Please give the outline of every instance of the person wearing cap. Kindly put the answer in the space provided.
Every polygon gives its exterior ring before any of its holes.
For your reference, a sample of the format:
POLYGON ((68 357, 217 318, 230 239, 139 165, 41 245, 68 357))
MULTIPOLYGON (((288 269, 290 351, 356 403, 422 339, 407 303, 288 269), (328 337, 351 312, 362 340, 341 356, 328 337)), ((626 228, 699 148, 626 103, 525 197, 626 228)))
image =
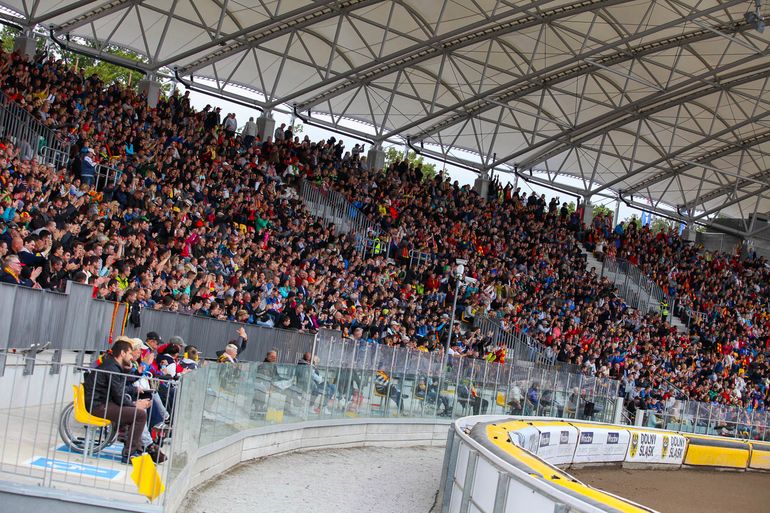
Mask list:
POLYGON ((96 176, 96 163, 94 160, 95 151, 91 148, 84 147, 81 151, 81 179, 84 184, 91 186, 94 184, 96 176))
POLYGON ((32 270, 28 278, 22 277, 22 270, 24 266, 17 255, 8 255, 4 260, 4 264, 0 276, 0 282, 5 283, 9 283, 34 288, 42 288, 37 282, 38 277, 42 271, 42 267, 38 267, 32 270))

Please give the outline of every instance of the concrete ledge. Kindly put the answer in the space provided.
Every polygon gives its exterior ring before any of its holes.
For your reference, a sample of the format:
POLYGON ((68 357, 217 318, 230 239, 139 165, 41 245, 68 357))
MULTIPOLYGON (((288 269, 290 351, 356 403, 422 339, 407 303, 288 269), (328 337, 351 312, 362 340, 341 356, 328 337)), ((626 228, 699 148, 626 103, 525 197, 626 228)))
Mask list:
POLYGON ((22 484, 16 482, 0 481, 0 510, 4 513, 24 513, 36 511, 44 511, 50 513, 162 513, 161 507, 149 504, 145 505, 133 503, 121 503, 112 499, 104 499, 94 495, 79 494, 69 491, 22 484))

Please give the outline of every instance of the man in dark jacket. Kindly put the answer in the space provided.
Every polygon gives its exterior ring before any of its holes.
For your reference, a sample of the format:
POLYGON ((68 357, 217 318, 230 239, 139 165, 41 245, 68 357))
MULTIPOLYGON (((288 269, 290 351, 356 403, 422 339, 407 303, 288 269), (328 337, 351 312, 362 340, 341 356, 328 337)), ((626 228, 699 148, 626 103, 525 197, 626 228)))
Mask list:
POLYGON ((130 368, 132 360, 131 344, 127 341, 119 340, 114 343, 111 350, 105 356, 101 364, 93 371, 86 374, 84 386, 86 407, 90 413, 96 416, 108 419, 119 428, 125 425, 126 429, 126 443, 123 450, 122 461, 127 464, 133 456, 138 456, 143 452, 141 438, 143 429, 147 421, 147 410, 151 404, 151 399, 136 399, 136 387, 126 387, 126 369, 130 368))

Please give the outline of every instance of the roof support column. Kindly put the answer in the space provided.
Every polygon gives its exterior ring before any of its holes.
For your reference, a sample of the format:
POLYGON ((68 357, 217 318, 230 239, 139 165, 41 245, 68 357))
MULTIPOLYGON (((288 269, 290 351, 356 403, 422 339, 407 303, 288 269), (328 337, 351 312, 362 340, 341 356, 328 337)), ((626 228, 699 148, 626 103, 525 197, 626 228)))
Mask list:
POLYGON ((382 144, 378 142, 372 147, 371 147, 367 154, 367 165, 368 169, 373 170, 380 170, 384 169, 385 163, 385 153, 382 148, 382 144))
POLYGON ((582 221, 586 226, 590 226, 593 220, 593 205, 590 200, 592 196, 588 195, 589 196, 583 196, 583 210, 582 221))
POLYGON ((139 93, 145 96, 147 104, 150 108, 156 108, 160 97, 160 82, 158 81, 153 73, 148 73, 145 78, 144 78, 138 82, 138 87, 139 93))
POLYGON ((681 236, 686 240, 693 242, 695 242, 697 233, 696 230, 696 225, 694 221, 694 209, 691 208, 686 211, 686 219, 685 228, 681 236))
POLYGON ((266 110, 258 117, 256 121, 257 127, 257 133, 260 141, 266 141, 268 137, 272 137, 274 135, 275 127, 275 121, 272 116, 271 112, 266 110))
POLYGON ((31 28, 26 28, 23 32, 14 38, 14 52, 16 52, 20 55, 29 59, 34 58, 36 51, 36 40, 33 32, 31 28))
POLYGON ((488 199, 491 179, 490 178, 488 169, 483 169, 477 177, 474 182, 473 190, 484 200, 488 199))

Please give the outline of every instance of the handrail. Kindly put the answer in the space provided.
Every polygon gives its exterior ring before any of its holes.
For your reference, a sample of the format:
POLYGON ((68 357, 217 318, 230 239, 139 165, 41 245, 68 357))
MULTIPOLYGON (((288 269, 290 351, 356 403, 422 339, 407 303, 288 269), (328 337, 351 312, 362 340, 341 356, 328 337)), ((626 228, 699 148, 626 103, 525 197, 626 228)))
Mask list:
POLYGON ((602 264, 600 277, 606 277, 615 284, 620 295, 628 305, 645 313, 652 311, 664 300, 669 301, 669 320, 673 311, 670 298, 655 281, 650 278, 637 266, 627 260, 605 255, 602 264))
POLYGON ((384 250, 378 253, 389 257, 390 239, 381 237, 383 231, 378 222, 370 219, 367 215, 345 198, 343 194, 333 189, 320 189, 305 179, 301 179, 299 190, 301 199, 311 215, 325 220, 332 223, 339 233, 345 233, 352 234, 356 240, 356 248, 364 254, 371 250, 376 253, 373 247, 376 239, 384 250))
POLYGON ((69 156, 70 144, 60 140, 56 131, 45 125, 23 107, 9 98, 4 92, 0 91, 0 126, 2 127, 4 136, 11 138, 17 143, 23 141, 30 145, 36 156, 41 157, 44 163, 56 165, 62 163, 62 155, 69 156))
POLYGON ((573 373, 579 374, 581 370, 578 366, 565 362, 558 361, 556 352, 552 350, 550 356, 548 349, 535 339, 525 333, 505 330, 500 322, 485 315, 476 315, 473 326, 481 328, 484 334, 491 332, 495 341, 504 343, 507 349, 509 359, 520 361, 529 361, 542 366, 553 367, 573 373))

